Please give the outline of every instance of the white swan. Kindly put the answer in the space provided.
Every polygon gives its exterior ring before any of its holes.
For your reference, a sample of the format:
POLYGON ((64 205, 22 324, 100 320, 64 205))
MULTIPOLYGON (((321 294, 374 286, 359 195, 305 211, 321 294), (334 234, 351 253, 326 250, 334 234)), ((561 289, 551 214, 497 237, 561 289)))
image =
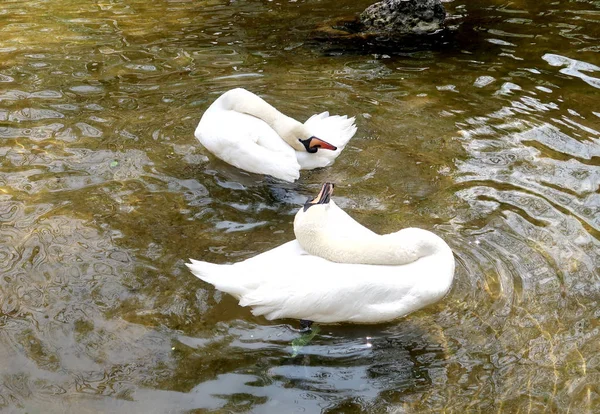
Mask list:
POLYGON ((451 249, 441 238, 428 231, 415 228, 406 228, 390 235, 378 236, 355 221, 329 199, 334 185, 325 184, 316 198, 306 203, 296 215, 294 226, 297 239, 239 263, 221 265, 193 260, 187 265, 195 276, 236 297, 241 306, 250 306, 254 315, 264 315, 267 319, 292 318, 328 323, 340 322, 369 323, 385 322, 405 315, 441 299, 450 288, 454 274, 454 258, 451 249))
POLYGON ((241 88, 235 88, 221 95, 204 113, 195 131, 195 136, 206 149, 222 160, 238 168, 254 173, 269 175, 290 182, 298 180, 300 169, 313 169, 331 165, 355 133, 354 119, 346 116, 331 116, 326 112, 312 116, 303 124, 283 114, 255 94, 241 88))

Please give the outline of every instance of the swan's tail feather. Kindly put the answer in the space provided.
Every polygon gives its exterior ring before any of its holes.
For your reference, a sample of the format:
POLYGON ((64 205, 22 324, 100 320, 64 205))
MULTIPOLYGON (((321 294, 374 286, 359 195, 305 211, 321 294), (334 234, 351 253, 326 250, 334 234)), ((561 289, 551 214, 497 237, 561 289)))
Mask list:
POLYGON ((256 316, 263 316, 267 319, 270 320, 279 319, 280 317, 280 312, 277 312, 273 307, 265 306, 256 306, 251 309, 252 314, 256 316))
POLYGON ((256 316, 263 316, 269 320, 277 319, 282 317, 282 313, 277 307, 263 301, 254 299, 255 300, 248 300, 245 296, 239 302, 240 306, 250 307, 251 313, 256 316))
POLYGON ((207 262, 190 259, 191 264, 186 263, 186 265, 195 276, 204 281, 212 285, 217 289, 226 293, 230 294, 238 299, 248 292, 248 288, 244 286, 242 280, 238 277, 236 277, 236 272, 232 269, 232 265, 220 265, 207 262))
POLYGON ((190 263, 186 265, 195 276, 204 281, 212 285, 217 289, 233 296, 238 299, 241 306, 250 307, 253 314, 258 316, 263 315, 270 320, 278 317, 281 313, 276 304, 271 303, 260 295, 255 295, 258 284, 252 277, 252 272, 244 272, 240 273, 240 269, 232 265, 221 265, 190 259, 190 263))
POLYGON ((352 137, 353 137, 357 130, 354 117, 336 115, 330 116, 328 112, 321 112, 323 113, 313 115, 305 122, 305 126, 310 130, 312 134, 338 147, 338 151, 341 151, 352 137))

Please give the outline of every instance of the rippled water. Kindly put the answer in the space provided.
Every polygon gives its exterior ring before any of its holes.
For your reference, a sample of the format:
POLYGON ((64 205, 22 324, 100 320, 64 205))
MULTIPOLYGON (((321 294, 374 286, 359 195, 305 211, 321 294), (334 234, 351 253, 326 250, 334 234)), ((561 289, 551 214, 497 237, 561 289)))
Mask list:
POLYGON ((343 46, 313 42, 309 33, 323 20, 362 11, 370 1, 109 0, 89 2, 69 0, 5 0, 0 9, 0 252, 0 408, 10 412, 182 412, 207 409, 222 412, 462 412, 492 410, 499 412, 597 412, 600 408, 600 104, 600 2, 592 0, 546 2, 478 0, 446 2, 458 25, 447 46, 433 51, 343 51, 343 46), (326 325, 305 347, 293 347, 295 321, 265 321, 192 276, 183 266, 188 257, 223 263, 245 259, 291 239, 293 212, 325 180, 335 181, 338 202, 361 222, 381 233, 412 225, 434 230, 448 241, 457 256, 455 285, 444 301, 393 323, 372 326, 326 325), (286 184, 243 173, 209 156, 192 135, 203 110, 223 91, 239 85, 260 94, 283 111, 302 120, 323 110, 356 116, 359 132, 332 168, 304 173, 297 184, 286 184))

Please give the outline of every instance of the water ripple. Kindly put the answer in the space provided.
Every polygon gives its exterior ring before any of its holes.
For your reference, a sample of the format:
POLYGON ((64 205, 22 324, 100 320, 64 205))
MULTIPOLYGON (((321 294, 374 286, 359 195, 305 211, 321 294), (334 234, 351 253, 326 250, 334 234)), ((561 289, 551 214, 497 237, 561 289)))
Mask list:
POLYGON ((576 77, 581 79, 588 84, 596 88, 600 88, 600 79, 581 72, 595 72, 600 71, 600 67, 585 62, 554 54, 549 54, 549 53, 542 56, 543 59, 547 61, 550 65, 555 67, 560 66, 567 66, 559 70, 561 73, 576 77))

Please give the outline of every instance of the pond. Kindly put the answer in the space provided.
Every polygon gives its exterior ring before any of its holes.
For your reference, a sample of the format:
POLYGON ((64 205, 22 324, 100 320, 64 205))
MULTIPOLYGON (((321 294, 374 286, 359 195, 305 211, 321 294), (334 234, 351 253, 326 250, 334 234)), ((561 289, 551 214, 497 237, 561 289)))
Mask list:
POLYGON ((371 1, 329 0, 96 0, 5 0, 1 6, 0 58, 0 407, 7 412, 327 412, 598 412, 600 405, 600 2, 593 0, 543 2, 486 0, 457 0, 444 3, 458 24, 447 44, 430 50, 345 50, 343 45, 313 41, 311 33, 323 20, 360 13, 371 1), (184 266, 189 257, 222 264, 243 260, 293 239, 292 223, 296 209, 326 181, 336 182, 335 201, 357 220, 379 233, 413 226, 435 231, 453 248, 457 264, 453 287, 443 301, 385 325, 326 324, 308 343, 295 348, 297 321, 257 318, 233 299, 194 277, 184 266), (192 135, 203 111, 224 91, 241 86, 254 92, 299 121, 324 110, 356 117, 358 132, 331 168, 303 172, 294 185, 239 171, 210 155, 192 135))

